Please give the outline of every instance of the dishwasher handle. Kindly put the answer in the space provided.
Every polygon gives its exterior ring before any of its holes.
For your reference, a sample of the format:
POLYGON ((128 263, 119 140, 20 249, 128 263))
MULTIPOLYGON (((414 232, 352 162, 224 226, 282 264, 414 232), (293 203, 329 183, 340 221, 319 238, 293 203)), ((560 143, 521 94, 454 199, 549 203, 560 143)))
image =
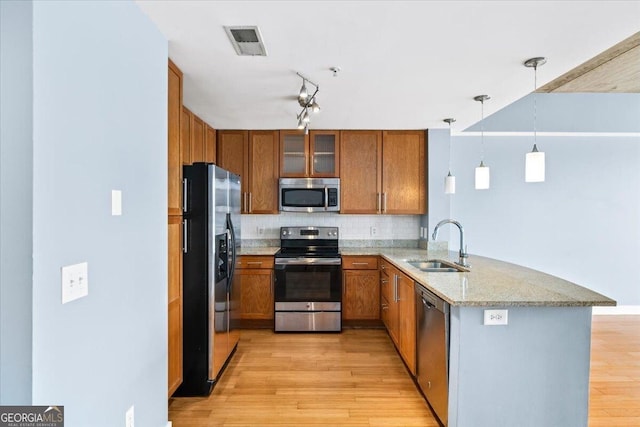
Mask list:
POLYGON ((423 305, 430 309, 432 308, 436 308, 436 305, 432 303, 429 301, 425 300, 424 296, 422 299, 422 301, 423 305))
POLYGON ((429 309, 435 309, 443 313, 448 314, 450 305, 445 301, 427 289, 422 285, 416 282, 415 283, 415 290, 417 297, 421 299, 424 306, 429 309))

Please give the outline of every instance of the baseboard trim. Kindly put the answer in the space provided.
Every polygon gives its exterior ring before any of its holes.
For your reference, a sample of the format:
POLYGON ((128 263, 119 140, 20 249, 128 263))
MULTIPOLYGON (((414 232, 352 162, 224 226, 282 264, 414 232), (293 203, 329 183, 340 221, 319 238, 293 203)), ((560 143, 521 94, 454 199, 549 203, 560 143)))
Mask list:
POLYGON ((615 306, 611 307, 607 306, 594 306, 592 310, 592 315, 640 315, 640 305, 622 305, 620 306, 615 306))

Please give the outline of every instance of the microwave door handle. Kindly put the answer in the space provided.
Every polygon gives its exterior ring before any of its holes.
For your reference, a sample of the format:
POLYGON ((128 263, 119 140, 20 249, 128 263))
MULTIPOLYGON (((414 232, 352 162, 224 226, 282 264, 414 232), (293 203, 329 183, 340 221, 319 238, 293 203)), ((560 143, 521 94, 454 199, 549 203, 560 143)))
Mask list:
POLYGON ((326 185, 324 188, 324 208, 326 212, 328 209, 328 192, 329 194, 328 188, 326 185))

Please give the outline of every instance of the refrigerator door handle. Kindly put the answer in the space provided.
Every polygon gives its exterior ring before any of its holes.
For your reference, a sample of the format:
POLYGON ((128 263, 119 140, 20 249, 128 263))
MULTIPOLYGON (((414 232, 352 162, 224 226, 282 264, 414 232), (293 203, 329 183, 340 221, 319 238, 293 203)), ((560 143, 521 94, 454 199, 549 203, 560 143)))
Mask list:
POLYGON ((183 253, 188 253, 188 221, 187 219, 183 219, 183 228, 182 245, 183 253))
POLYGON ((228 245, 230 255, 231 253, 230 266, 228 280, 228 285, 229 293, 231 293, 232 284, 233 278, 235 271, 235 266, 237 254, 236 253, 236 238, 233 223, 231 219, 231 215, 227 213, 227 220, 228 230, 230 237, 230 241, 228 245))

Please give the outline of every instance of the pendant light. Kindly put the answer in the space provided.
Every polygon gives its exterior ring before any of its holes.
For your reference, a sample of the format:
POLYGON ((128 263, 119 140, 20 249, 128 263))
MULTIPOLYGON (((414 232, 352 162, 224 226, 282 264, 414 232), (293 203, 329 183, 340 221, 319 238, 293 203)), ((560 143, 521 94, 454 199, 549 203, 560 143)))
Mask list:
POLYGON ((533 105, 534 103, 533 125, 534 143, 532 151, 526 154, 525 163, 525 182, 545 182, 545 153, 538 150, 536 142, 537 132, 536 128, 537 112, 537 97, 536 93, 537 85, 537 67, 543 65, 547 62, 545 57, 535 57, 524 62, 525 67, 534 68, 534 80, 533 105))
POLYGON ((483 130, 484 112, 483 108, 484 106, 484 101, 485 101, 491 98, 487 95, 478 95, 473 99, 481 103, 481 158, 480 165, 475 168, 475 189, 481 190, 482 189, 490 189, 490 168, 484 164, 484 128, 483 130))
POLYGON ((448 174, 445 178, 444 183, 444 188, 445 194, 455 194, 455 177, 451 173, 451 124, 457 120, 453 118, 448 118, 443 120, 444 122, 448 123, 449 127, 449 169, 448 174))

